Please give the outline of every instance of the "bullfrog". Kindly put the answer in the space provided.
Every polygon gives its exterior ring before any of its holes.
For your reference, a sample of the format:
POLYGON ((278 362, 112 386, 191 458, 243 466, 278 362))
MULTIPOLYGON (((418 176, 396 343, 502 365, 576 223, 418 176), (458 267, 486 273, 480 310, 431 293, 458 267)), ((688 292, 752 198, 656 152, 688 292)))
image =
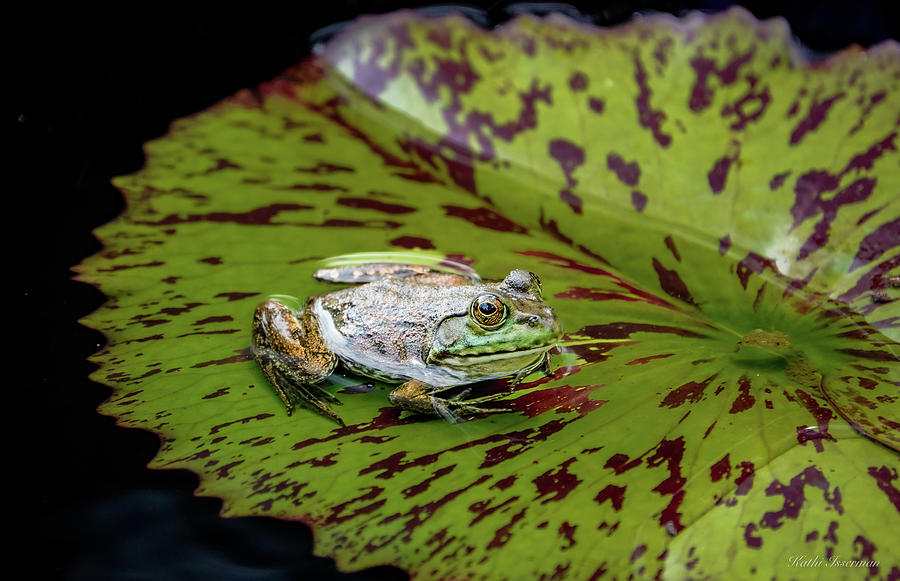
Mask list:
POLYGON ((341 366, 351 373, 389 383, 401 384, 389 394, 390 403, 406 410, 451 418, 501 410, 480 406, 509 394, 524 377, 537 370, 550 374, 548 351, 554 346, 562 331, 554 310, 543 301, 539 277, 530 272, 515 268, 501 281, 483 281, 473 272, 446 272, 415 264, 372 263, 319 269, 314 275, 317 280, 355 284, 333 292, 312 296, 303 303, 291 297, 276 294, 257 306, 252 323, 252 352, 261 369, 282 400, 289 416, 298 405, 314 409, 344 426, 342 418, 328 405, 341 402, 319 385, 341 366), (513 377, 505 390, 479 397, 470 397, 470 387, 448 396, 456 387, 504 377, 513 377))

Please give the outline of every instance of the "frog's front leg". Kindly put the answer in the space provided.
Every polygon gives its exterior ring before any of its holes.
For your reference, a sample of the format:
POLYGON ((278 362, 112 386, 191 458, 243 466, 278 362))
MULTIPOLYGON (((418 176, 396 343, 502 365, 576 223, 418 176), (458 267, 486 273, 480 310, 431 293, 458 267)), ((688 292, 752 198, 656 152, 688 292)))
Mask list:
POLYGON ((325 345, 309 307, 296 312, 279 300, 269 299, 256 308, 252 326, 253 343, 252 352, 261 369, 280 397, 290 415, 298 404, 316 409, 344 426, 343 420, 325 403, 341 404, 339 400, 315 384, 329 376, 336 366, 338 359, 325 345))
POLYGON ((443 392, 452 389, 457 386, 435 388, 419 380, 411 379, 402 384, 389 394, 389 399, 392 404, 410 411, 432 415, 439 415, 452 420, 459 416, 473 415, 477 414, 510 411, 507 409, 478 407, 478 404, 494 401, 508 395, 512 392, 511 388, 507 390, 476 398, 466 398, 470 390, 465 388, 459 395, 447 398, 438 396, 443 392))

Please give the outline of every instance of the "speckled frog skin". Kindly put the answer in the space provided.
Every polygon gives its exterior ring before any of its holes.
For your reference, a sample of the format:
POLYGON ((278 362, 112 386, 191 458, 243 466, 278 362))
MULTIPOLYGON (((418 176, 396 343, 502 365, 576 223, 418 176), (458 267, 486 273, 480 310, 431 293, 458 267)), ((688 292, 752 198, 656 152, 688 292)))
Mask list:
POLYGON ((533 273, 516 269, 500 282, 483 282, 472 276, 434 271, 422 266, 379 263, 318 270, 314 276, 323 281, 362 283, 327 294, 310 297, 303 306, 287 297, 273 297, 257 306, 253 322, 253 354, 290 414, 297 404, 317 410, 343 424, 341 419, 328 404, 341 402, 317 385, 340 365, 353 373, 401 385, 389 395, 392 404, 417 412, 454 417, 495 410, 477 406, 507 395, 509 391, 467 399, 468 389, 453 397, 440 397, 452 387, 503 377, 514 377, 509 389, 538 367, 549 373, 548 350, 554 346, 562 331, 553 310, 542 301, 540 280, 533 273))

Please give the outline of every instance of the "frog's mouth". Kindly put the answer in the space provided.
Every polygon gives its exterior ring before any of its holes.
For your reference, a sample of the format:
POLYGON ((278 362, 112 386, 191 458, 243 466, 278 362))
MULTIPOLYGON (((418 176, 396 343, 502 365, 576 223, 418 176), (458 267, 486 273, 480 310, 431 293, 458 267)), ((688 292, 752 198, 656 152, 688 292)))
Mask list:
POLYGON ((444 354, 428 359, 429 366, 434 366, 447 371, 458 380, 468 382, 483 381, 520 374, 524 370, 530 370, 541 364, 544 360, 545 354, 552 346, 537 347, 512 351, 501 351, 469 355, 451 354, 444 354))
POLYGON ((476 364, 481 364, 512 359, 529 358, 537 358, 545 352, 552 348, 552 345, 544 346, 527 349, 508 351, 500 351, 467 355, 463 354, 457 355, 444 355, 437 357, 430 358, 437 362, 450 366, 462 366, 476 364))

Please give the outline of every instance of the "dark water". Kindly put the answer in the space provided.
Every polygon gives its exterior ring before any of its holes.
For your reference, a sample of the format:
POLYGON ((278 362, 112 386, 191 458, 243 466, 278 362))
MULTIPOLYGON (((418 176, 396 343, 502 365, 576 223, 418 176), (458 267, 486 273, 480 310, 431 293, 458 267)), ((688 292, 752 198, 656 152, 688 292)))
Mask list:
POLYGON ((130 489, 92 502, 81 502, 50 515, 39 526, 45 540, 55 547, 58 561, 55 572, 65 579, 92 581, 98 579, 146 580, 167 579, 203 579, 275 581, 300 578, 323 579, 395 580, 408 578, 401 570, 387 567, 371 569, 359 574, 339 574, 330 559, 311 557, 311 536, 305 526, 261 518, 223 519, 216 514, 218 502, 194 498, 182 490, 148 489, 130 489))
MULTIPOLYGON (((65 8, 6 9, 3 58, 6 94, 13 97, 13 107, 4 109, 2 136, 13 139, 14 155, 6 160, 0 192, 5 207, 7 308, 13 316, 5 328, 8 338, 4 452, 7 493, 4 525, 13 538, 11 553, 31 578, 75 579, 406 579, 402 571, 384 567, 349 576, 338 573, 330 560, 311 557, 311 535, 304 525, 261 518, 220 519, 218 500, 192 497, 197 478, 182 471, 150 471, 144 467, 158 447, 155 435, 119 428, 93 410, 110 392, 85 378, 94 368, 84 359, 103 344, 102 336, 74 322, 100 305, 103 297, 90 286, 70 281, 68 267, 100 249, 89 230, 115 217, 122 209, 121 197, 109 184, 109 177, 135 172, 142 164, 141 144, 162 134, 170 121, 205 108, 237 90, 268 80, 308 54, 312 43, 326 39, 336 28, 314 32, 365 11, 378 12, 426 3, 332 0, 313 13, 296 7, 284 12, 259 9, 170 11, 149 3, 127 11, 87 10, 78 4, 65 8)), ((854 42, 866 46, 897 34, 897 19, 886 2, 808 2, 749 4, 759 17, 785 14, 801 41, 814 51, 831 51, 854 42)), ((554 7, 576 17, 608 25, 624 21, 636 10, 722 9, 731 2, 575 2, 573 6, 521 5, 491 1, 467 3, 464 10, 476 22, 490 26, 520 11, 542 12, 554 7)))

